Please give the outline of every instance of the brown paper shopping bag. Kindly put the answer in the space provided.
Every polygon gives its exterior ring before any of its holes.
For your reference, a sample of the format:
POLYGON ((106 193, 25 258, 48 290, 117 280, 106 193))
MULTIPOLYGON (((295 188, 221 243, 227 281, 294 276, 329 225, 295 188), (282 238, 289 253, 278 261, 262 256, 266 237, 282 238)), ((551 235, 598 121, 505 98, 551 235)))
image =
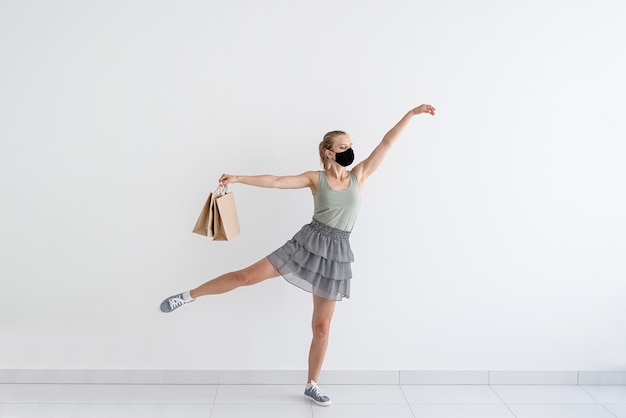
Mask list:
POLYGON ((212 237, 214 233, 214 207, 216 195, 217 191, 215 193, 210 193, 203 207, 195 225, 192 232, 205 236, 212 237))
POLYGON ((240 233, 240 229, 233 192, 228 192, 224 188, 224 193, 218 196, 214 200, 214 208, 213 217, 214 221, 213 228, 213 240, 230 240, 240 233))

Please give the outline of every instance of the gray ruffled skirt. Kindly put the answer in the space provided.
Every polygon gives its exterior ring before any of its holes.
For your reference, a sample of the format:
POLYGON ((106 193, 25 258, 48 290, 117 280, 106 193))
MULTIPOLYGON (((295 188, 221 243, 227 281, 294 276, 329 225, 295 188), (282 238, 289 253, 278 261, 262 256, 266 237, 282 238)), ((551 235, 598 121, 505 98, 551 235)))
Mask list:
POLYGON ((306 291, 325 299, 337 301, 350 296, 351 263, 355 260, 349 242, 350 232, 337 229, 313 220, 310 224, 306 225, 290 240, 269 255, 267 257, 276 270, 290 283, 306 291))

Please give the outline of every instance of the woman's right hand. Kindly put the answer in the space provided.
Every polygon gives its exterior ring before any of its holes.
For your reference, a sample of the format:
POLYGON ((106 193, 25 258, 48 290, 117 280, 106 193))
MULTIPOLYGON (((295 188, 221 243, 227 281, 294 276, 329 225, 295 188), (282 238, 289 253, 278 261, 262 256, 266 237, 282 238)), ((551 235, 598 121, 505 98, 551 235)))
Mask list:
POLYGON ((427 113, 434 116, 436 110, 434 106, 427 104, 423 104, 419 106, 414 108, 409 112, 415 115, 421 114, 423 113, 427 113))
POLYGON ((237 176, 232 175, 228 174, 222 174, 222 175, 219 179, 219 185, 221 186, 225 186, 230 183, 236 183, 237 181, 237 176))

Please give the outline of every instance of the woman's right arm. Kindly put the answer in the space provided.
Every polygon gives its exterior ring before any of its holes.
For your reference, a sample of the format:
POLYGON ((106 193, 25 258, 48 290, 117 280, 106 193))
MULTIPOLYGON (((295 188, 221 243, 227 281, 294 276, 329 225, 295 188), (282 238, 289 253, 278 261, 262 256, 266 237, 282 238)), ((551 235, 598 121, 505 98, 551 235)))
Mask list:
POLYGON ((285 189, 296 189, 309 187, 314 192, 317 185, 317 181, 319 177, 319 172, 315 171, 309 171, 298 175, 288 176, 263 175, 251 176, 247 176, 224 174, 219 178, 219 184, 222 186, 232 183, 239 183, 259 187, 285 189))

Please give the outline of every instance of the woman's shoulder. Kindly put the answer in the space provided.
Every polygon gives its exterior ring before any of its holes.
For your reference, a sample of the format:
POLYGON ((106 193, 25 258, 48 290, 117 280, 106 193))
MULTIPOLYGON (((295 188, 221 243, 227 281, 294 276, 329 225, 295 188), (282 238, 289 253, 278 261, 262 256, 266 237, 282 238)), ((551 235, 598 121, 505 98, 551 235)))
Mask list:
POLYGON ((322 176, 324 172, 320 170, 310 170, 312 171, 307 171, 301 174, 301 176, 305 176, 308 180, 310 183, 312 188, 316 189, 318 185, 320 178, 320 176, 322 176))

